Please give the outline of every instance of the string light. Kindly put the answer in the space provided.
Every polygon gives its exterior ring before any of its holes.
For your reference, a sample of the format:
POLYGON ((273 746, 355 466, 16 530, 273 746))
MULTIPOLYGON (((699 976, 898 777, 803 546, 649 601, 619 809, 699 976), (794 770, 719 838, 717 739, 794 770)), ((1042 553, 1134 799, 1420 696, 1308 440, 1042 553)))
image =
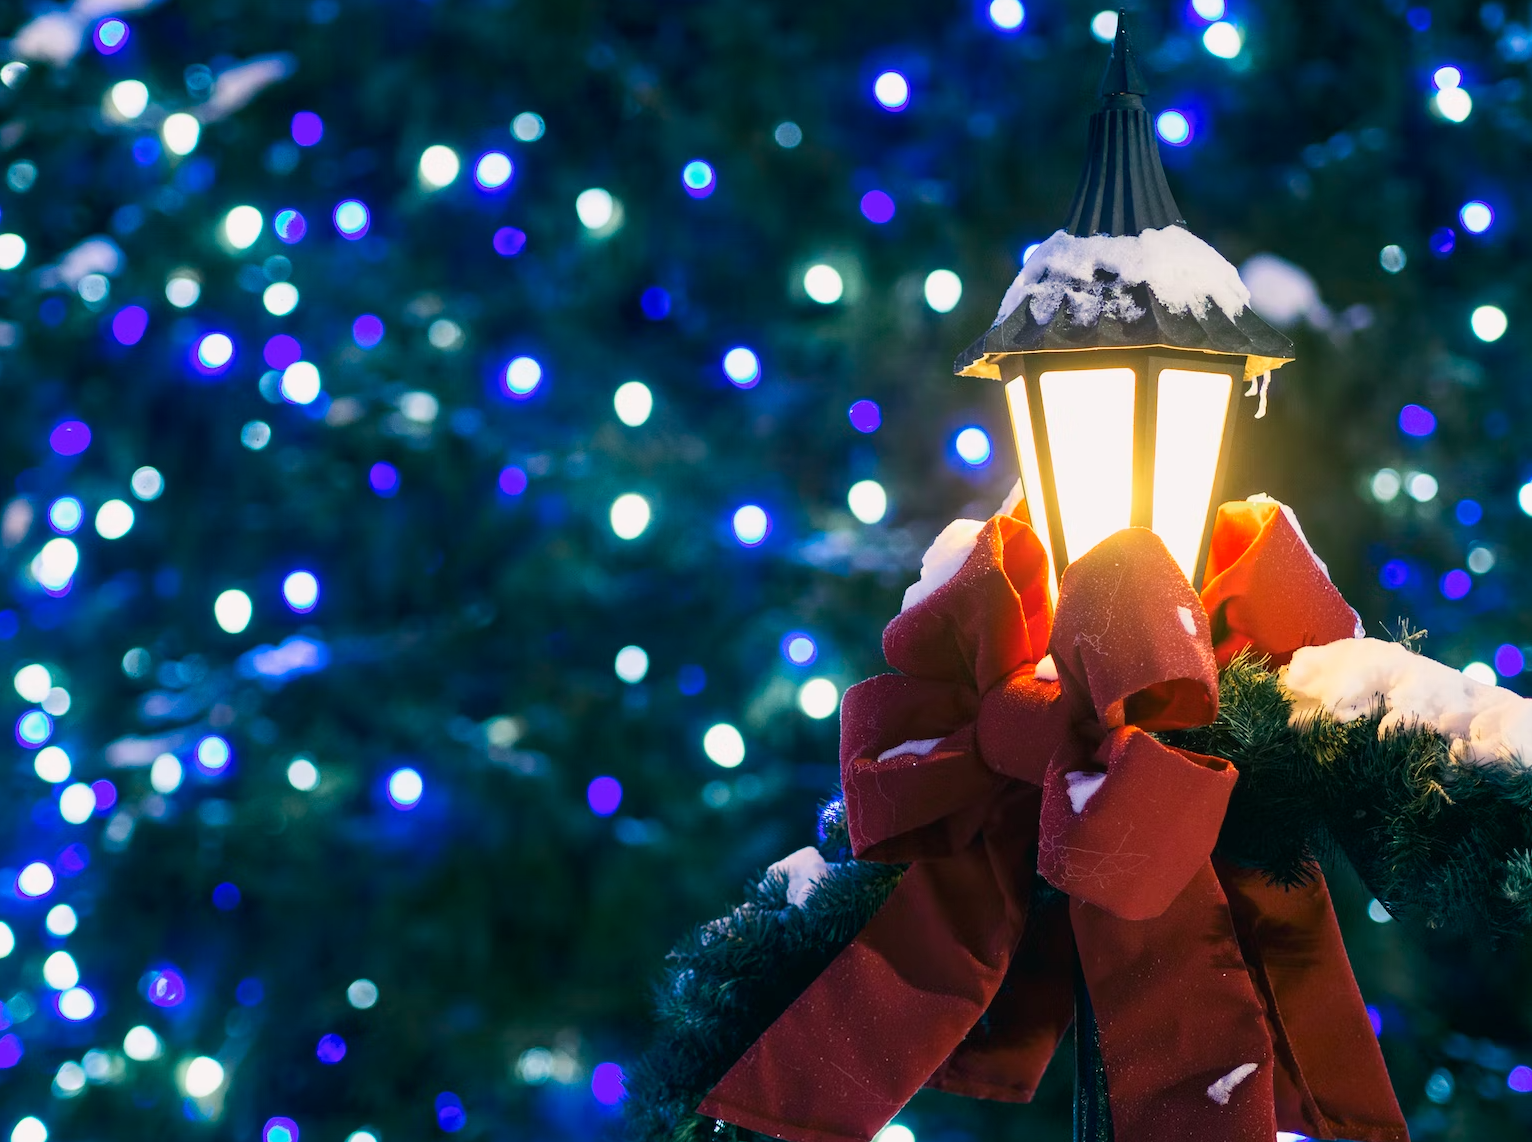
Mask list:
POLYGON ((264 219, 260 211, 253 206, 241 205, 232 209, 226 214, 222 224, 223 236, 230 246, 241 251, 249 248, 258 240, 264 228, 264 219))
POLYGON ((413 809, 423 797, 424 787, 423 779, 416 769, 409 767, 401 767, 392 772, 387 781, 387 796, 389 801, 396 809, 405 810, 413 809))
POLYGON ((870 479, 856 482, 849 490, 847 499, 848 505, 854 516, 862 523, 871 525, 880 522, 885 516, 887 509, 887 493, 880 483, 870 479))
POLYGON ((822 720, 834 714, 839 704, 839 691, 831 680, 821 677, 807 680, 799 689, 797 699, 800 710, 811 719, 822 720))
POLYGON ((626 493, 616 498, 611 507, 609 515, 611 529, 617 537, 624 540, 634 540, 643 534, 648 527, 651 520, 651 509, 647 500, 641 495, 634 493, 626 493))
POLYGON ((956 307, 962 296, 962 282, 955 272, 945 269, 937 269, 927 275, 924 285, 924 297, 927 304, 933 311, 944 314, 950 312, 956 307))
POLYGON ((253 607, 250 597, 243 590, 230 589, 219 593, 214 604, 214 617, 219 627, 228 634, 239 634, 245 630, 253 616, 253 607))
POLYGON ((653 406, 653 397, 650 389, 641 381, 634 380, 626 382, 619 386, 614 395, 613 403, 616 414, 621 422, 630 427, 642 426, 650 417, 653 406))
POLYGON ((311 612, 317 605, 319 594, 319 581, 310 571, 300 570, 290 574, 284 579, 282 588, 284 600, 291 610, 301 614, 311 612))
POLYGON ((179 111, 167 117, 161 127, 161 137, 167 150, 178 156, 187 156, 197 148, 202 127, 194 115, 179 111))
POLYGON ((479 187, 486 190, 494 190, 502 188, 511 181, 514 171, 514 165, 508 156, 498 151, 490 151, 482 155, 477 161, 474 171, 474 180, 479 187))
POLYGON ((301 792, 309 792, 316 788, 319 782, 319 772, 313 761, 304 755, 293 759, 289 764, 286 771, 287 780, 292 787, 301 792))
POLYGON ((901 72, 890 70, 878 75, 873 86, 874 97, 878 104, 888 111, 901 111, 908 106, 910 99, 910 87, 907 79, 901 72))
POLYGON ((745 758, 746 752, 745 742, 737 728, 727 723, 716 723, 705 732, 703 739, 703 751, 710 761, 723 768, 734 768, 740 765, 745 758))
POLYGON ((833 267, 827 264, 820 263, 810 266, 805 272, 803 278, 803 287, 810 299, 821 305, 832 305, 843 297, 844 285, 841 274, 833 267))
POLYGON ((147 108, 149 100, 149 91, 145 84, 137 80, 123 80, 113 85, 109 91, 109 102, 112 108, 121 119, 129 121, 137 119, 147 108))
POLYGON ((761 375, 760 357, 751 349, 744 346, 735 346, 727 351, 723 358, 722 365, 724 372, 732 384, 740 388, 751 388, 758 382, 761 375))
POLYGON ((429 189, 436 190, 445 188, 455 181, 460 173, 461 165, 460 159, 456 151, 445 145, 437 144, 426 148, 420 157, 418 169, 421 182, 429 189))
POLYGON ((622 648, 617 654, 614 661, 614 671, 619 679, 631 685, 641 682, 649 671, 649 656, 643 648, 635 645, 630 645, 622 648))

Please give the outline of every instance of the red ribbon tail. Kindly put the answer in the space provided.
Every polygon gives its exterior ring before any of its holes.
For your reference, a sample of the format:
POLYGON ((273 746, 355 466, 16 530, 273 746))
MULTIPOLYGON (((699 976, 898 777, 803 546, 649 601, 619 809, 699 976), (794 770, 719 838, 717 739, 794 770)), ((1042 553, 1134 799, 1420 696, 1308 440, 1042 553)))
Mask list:
POLYGON ((1326 884, 1321 876, 1301 888, 1285 889, 1268 884, 1260 872, 1216 861, 1215 867, 1227 897, 1252 979, 1265 1002, 1279 1062, 1278 1127, 1312 1137, 1353 1139, 1357 1142, 1407 1142, 1408 1133, 1363 1001, 1351 971, 1326 884))
POLYGON ((702 1102, 697 1112, 793 1142, 865 1142, 881 1129, 948 1058, 989 1006, 1004 978, 1026 922, 1026 888, 998 870, 1015 867, 1016 853, 992 853, 982 836, 952 857, 914 862, 884 907, 832 964, 749 1049, 702 1102))

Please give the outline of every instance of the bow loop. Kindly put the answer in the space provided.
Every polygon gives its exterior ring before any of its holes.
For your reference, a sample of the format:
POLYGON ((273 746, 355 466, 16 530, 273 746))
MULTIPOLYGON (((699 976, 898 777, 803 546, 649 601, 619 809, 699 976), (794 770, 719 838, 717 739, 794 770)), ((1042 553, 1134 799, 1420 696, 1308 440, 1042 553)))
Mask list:
POLYGON ((1208 619, 1201 603, 1161 540, 1147 529, 1135 528, 1117 532, 1070 565, 1063 578, 1050 647, 1066 696, 1094 711, 1095 719, 1109 730, 1129 723, 1153 730, 1179 728, 1211 722, 1217 712, 1218 670, 1210 640, 1208 619))
POLYGON ((1215 520, 1201 599, 1211 620, 1218 662, 1223 665, 1245 648, 1269 657, 1274 665, 1285 665, 1299 646, 1320 645, 1361 635, 1359 617, 1334 587, 1325 568, 1309 546, 1289 508, 1269 498, 1221 504, 1215 520))
POLYGON ((888 664, 906 675, 964 682, 981 694, 1021 666, 1038 661, 1047 643, 1050 621, 1046 555, 1030 526, 1004 514, 990 519, 980 527, 970 552, 954 576, 897 615, 884 630, 883 647, 888 664))

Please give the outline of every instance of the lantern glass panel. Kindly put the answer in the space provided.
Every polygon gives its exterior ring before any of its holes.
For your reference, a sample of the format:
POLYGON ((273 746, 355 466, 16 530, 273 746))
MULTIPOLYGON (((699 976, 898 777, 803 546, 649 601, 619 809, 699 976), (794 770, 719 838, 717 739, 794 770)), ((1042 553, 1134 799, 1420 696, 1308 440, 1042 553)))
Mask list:
POLYGON ((1044 497, 1040 466, 1033 429, 1025 378, 1019 377, 1005 385, 1019 456, 1023 490, 1032 526, 1038 537, 1054 574, 1049 577, 1050 589, 1056 590, 1056 569, 1053 565, 1053 552, 1044 497))
POLYGON ((1043 372, 1039 380, 1059 514, 1067 560, 1074 561, 1102 540, 1132 524, 1135 420, 1135 373, 1130 367, 1043 372))
POLYGON ((1165 368, 1159 375, 1155 431, 1156 435, 1152 526, 1190 581, 1194 580, 1209 512, 1229 410, 1233 381, 1229 374, 1165 368))

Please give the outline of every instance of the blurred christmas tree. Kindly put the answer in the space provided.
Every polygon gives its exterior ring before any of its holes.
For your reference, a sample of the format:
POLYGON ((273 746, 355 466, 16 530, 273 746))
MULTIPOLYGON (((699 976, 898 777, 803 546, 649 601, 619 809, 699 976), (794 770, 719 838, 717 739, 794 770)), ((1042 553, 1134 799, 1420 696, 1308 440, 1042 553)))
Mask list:
MULTIPOLYGON (((835 783, 837 693, 882 666, 877 636, 941 524, 994 510, 1014 478, 1001 386, 952 379, 951 358, 986 325, 1025 251, 1062 221, 1113 18, 1074 4, 609 4, 496 0, 78 1, 69 9, 0 4, 10 43, 0 87, 0 380, 8 499, 0 523, 9 599, 0 621, 14 686, 0 934, 0 1127, 18 1142, 58 1138, 417 1138, 587 1139, 620 1129, 621 1066, 644 1046, 650 981, 678 932, 721 909, 755 871, 812 838, 814 807, 835 783)), ((1259 308, 1300 342, 1231 493, 1264 489, 1291 503, 1371 632, 1401 616, 1430 630, 1429 653, 1516 687, 1532 625, 1512 586, 1532 553, 1525 342, 1529 26, 1502 5, 1193 4, 1144 7, 1137 26, 1174 193, 1195 229, 1244 267, 1259 308)), ((1532 998, 1525 951, 1369 922, 1366 894, 1334 879, 1356 966, 1417 1137, 1525 1137, 1532 1115, 1532 998)), ((1068 1074, 1031 1109, 919 1099, 900 1120, 922 1139, 1066 1137, 1068 1074)))

